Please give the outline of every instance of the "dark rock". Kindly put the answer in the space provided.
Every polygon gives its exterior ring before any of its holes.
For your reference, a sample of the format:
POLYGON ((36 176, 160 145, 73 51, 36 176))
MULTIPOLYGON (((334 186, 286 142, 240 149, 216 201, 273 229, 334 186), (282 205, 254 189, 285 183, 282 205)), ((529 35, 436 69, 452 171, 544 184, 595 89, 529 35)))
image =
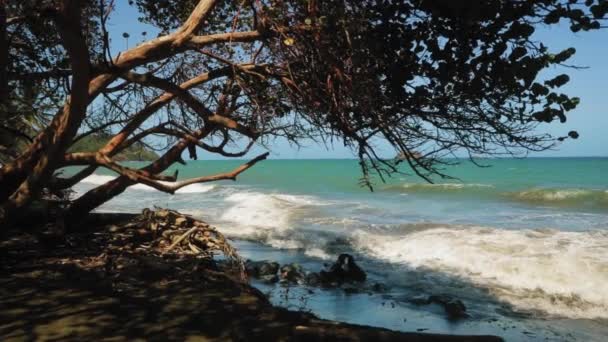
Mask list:
POLYGON ((312 272, 307 274, 306 273, 305 282, 306 284, 310 286, 316 286, 320 285, 321 281, 321 279, 319 273, 312 272))
POLYGON ((361 289, 352 285, 350 285, 342 287, 343 291, 347 294, 353 294, 360 293, 361 291, 361 289))
POLYGON ((278 275, 274 274, 269 274, 271 275, 264 275, 259 277, 260 280, 265 283, 272 284, 276 283, 280 280, 279 279, 278 275))
POLYGON ((321 271, 320 273, 321 279, 323 283, 339 283, 339 284, 347 282, 362 282, 366 280, 366 274, 356 263, 353 257, 348 254, 340 254, 336 262, 332 265, 328 271, 321 271))
POLYGON ((444 305, 444 308, 450 318, 454 319, 465 318, 469 316, 466 312, 466 308, 463 302, 457 299, 449 302, 444 305))
POLYGON ((462 301, 451 297, 446 295, 432 295, 428 297, 428 303, 435 303, 441 305, 444 309, 448 315, 449 319, 457 319, 469 317, 469 316, 466 312, 466 307, 462 301))
POLYGON ((302 267, 295 263, 287 264, 280 267, 280 278, 287 281, 292 282, 299 282, 303 280, 305 276, 302 267))
POLYGON ((279 269, 279 264, 275 262, 271 262, 269 263, 265 263, 260 267, 259 272, 260 276, 271 275, 276 275, 279 269))
POLYGON ((371 286, 371 290, 375 292, 384 292, 388 291, 388 287, 385 285, 381 283, 375 283, 371 286))
POLYGON ((248 275, 257 278, 261 277, 266 276, 276 275, 279 269, 279 264, 275 262, 265 261, 247 261, 245 265, 246 270, 248 275))

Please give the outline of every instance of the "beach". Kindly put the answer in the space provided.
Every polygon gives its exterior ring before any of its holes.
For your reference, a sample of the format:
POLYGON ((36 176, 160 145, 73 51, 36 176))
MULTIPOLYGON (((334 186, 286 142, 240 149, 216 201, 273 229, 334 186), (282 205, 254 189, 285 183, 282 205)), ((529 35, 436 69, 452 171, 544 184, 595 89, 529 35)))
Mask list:
POLYGON ((208 341, 548 341, 605 342, 608 335, 608 165, 605 105, 607 0, 569 1, 263 1, 173 0, 59 1, 0 1, 0 325, 0 341, 208 341))
POLYGON ((220 269, 212 259, 174 255, 171 259, 155 253, 142 252, 143 244, 134 242, 131 238, 141 239, 139 233, 118 234, 116 229, 132 227, 128 224, 138 215, 95 214, 82 223, 88 228, 61 236, 42 235, 32 227, 4 232, 11 237, 2 242, 0 293, 0 336, 3 341, 50 340, 72 341, 97 340, 130 341, 134 340, 243 341, 255 340, 280 341, 284 340, 307 341, 313 340, 404 341, 502 341, 496 336, 459 336, 415 332, 405 333, 367 326, 350 324, 320 319, 310 313, 288 310, 271 304, 265 295, 229 271, 220 269))
MULTIPOLYGON (((441 333, 498 335, 510 340, 562 340, 601 341, 608 332, 605 327, 608 316, 608 271, 605 266, 608 261, 608 188, 602 172, 608 168, 608 158, 533 158, 485 160, 492 167, 482 168, 466 164, 446 170, 458 179, 427 184, 413 177, 392 178, 387 184, 377 183, 373 193, 356 185, 360 173, 354 160, 307 160, 293 161, 269 160, 244 173, 239 181, 194 185, 182 189, 174 195, 160 194, 139 184, 98 209, 107 212, 139 212, 142 207, 167 207, 198 217, 214 225, 232 240, 243 257, 255 260, 272 260, 281 264, 297 262, 310 272, 317 272, 341 253, 351 253, 368 275, 370 281, 382 283, 388 290, 381 294, 346 294, 342 291, 313 289, 312 296, 304 285, 289 289, 294 300, 285 300, 284 287, 253 282, 274 304, 311 312, 323 318, 384 327, 395 330, 441 333), (435 305, 415 305, 416 297, 447 294, 466 304, 469 318, 455 322, 448 320, 443 310, 435 305), (303 304, 298 291, 307 297, 303 304)), ((200 161, 179 169, 184 177, 231 168, 233 161, 200 161)), ((80 193, 112 178, 112 174, 95 174, 75 188, 80 193)))

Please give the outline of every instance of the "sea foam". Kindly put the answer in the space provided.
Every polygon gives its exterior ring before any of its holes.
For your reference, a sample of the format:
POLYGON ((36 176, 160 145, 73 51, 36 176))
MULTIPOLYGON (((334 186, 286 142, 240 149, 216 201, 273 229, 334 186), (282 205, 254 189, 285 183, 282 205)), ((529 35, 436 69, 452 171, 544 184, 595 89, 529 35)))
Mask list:
POLYGON ((228 236, 262 242, 275 248, 284 249, 299 249, 309 255, 324 259, 332 258, 324 249, 326 242, 322 233, 303 230, 300 225, 303 221, 309 221, 309 219, 301 220, 314 211, 316 207, 328 205, 329 202, 323 201, 316 197, 312 196, 264 193, 252 191, 241 191, 227 196, 223 200, 230 205, 220 217, 220 229, 228 236))
POLYGON ((281 194, 264 193, 252 191, 243 191, 231 194, 224 198, 224 201, 229 203, 229 208, 221 215, 221 219, 239 226, 239 231, 243 234, 247 234, 247 228, 273 230, 284 230, 291 227, 292 219, 309 206, 323 205, 325 203, 313 196, 304 196, 281 194))
POLYGON ((587 203, 599 206, 608 206, 608 190, 590 189, 576 189, 578 188, 564 189, 538 188, 535 188, 507 194, 512 198, 522 201, 534 203, 538 203, 557 204, 561 203, 566 204, 582 204, 587 203))
POLYGON ((372 257, 405 266, 410 269, 422 269, 466 280, 476 287, 485 288, 501 302, 505 302, 517 309, 542 312, 552 315, 575 318, 608 318, 608 232, 603 231, 581 232, 568 232, 552 230, 507 230, 479 227, 447 227, 435 228, 412 232, 403 236, 379 235, 361 231, 355 234, 356 245, 372 257))
POLYGON ((431 192, 474 191, 479 191, 490 190, 494 188, 494 186, 490 184, 472 183, 404 183, 400 184, 395 184, 384 187, 383 189, 388 191, 409 192, 431 192))

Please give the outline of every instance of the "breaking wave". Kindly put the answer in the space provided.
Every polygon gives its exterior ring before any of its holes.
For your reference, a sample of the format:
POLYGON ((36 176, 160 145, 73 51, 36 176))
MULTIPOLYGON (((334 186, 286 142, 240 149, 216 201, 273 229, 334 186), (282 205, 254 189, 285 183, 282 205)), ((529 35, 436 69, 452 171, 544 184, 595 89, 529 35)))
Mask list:
POLYGON ((438 183, 434 184, 428 183, 403 183, 401 184, 390 185, 383 188, 383 190, 387 191, 419 193, 428 192, 451 192, 474 191, 487 191, 493 189, 495 186, 488 184, 466 183, 438 183))
POLYGON ((324 204, 320 200, 312 196, 304 196, 281 194, 270 194, 250 191, 246 191, 231 194, 223 199, 229 203, 229 208, 219 217, 224 221, 229 222, 239 227, 238 231, 245 235, 248 227, 256 230, 263 229, 284 230, 290 228, 294 217, 304 212, 307 207, 324 204))
POLYGON ((230 237, 256 241, 281 249, 298 249, 303 251, 308 255, 324 259, 331 258, 325 247, 335 239, 336 233, 324 231, 313 231, 302 229, 302 222, 314 222, 316 214, 320 208, 331 203, 312 196, 262 193, 253 191, 245 191, 231 194, 223 199, 228 203, 228 207, 220 216, 219 224, 222 231, 230 237))
POLYGON ((436 276, 459 281, 460 285, 446 284, 462 288, 463 284, 470 284, 469 291, 481 289, 501 303, 505 303, 519 312, 539 312, 551 316, 577 318, 608 318, 608 231, 569 232, 548 229, 538 230, 509 230, 487 227, 452 225, 428 222, 381 225, 371 225, 355 219, 320 215, 318 209, 327 204, 312 196, 285 195, 246 191, 231 194, 224 199, 229 205, 222 215, 221 230, 230 236, 258 241, 275 248, 300 250, 307 255, 327 260, 344 251, 354 252, 373 263, 387 263, 393 266, 385 268, 391 278, 406 274, 422 282, 425 289, 438 285, 436 276))
POLYGON ((441 183, 437 184, 423 183, 405 183, 401 184, 385 186, 382 190, 390 192, 398 192, 408 194, 430 194, 435 193, 461 195, 467 195, 488 196, 498 199, 520 202, 535 205, 560 206, 566 206, 578 208, 608 208, 608 190, 596 189, 572 188, 531 188, 518 191, 506 191, 501 187, 495 187, 494 185, 477 183, 441 183))
MULTIPOLYGON (((381 221, 385 215, 382 205, 374 202, 363 202, 366 206, 355 204, 356 199, 341 201, 325 199, 315 196, 278 193, 266 193, 260 190, 203 184, 195 184, 177 191, 195 193, 208 192, 219 187, 203 199, 197 199, 195 203, 188 202, 188 207, 207 212, 223 232, 231 237, 258 241, 276 248, 301 250, 310 256, 330 260, 338 253, 352 252, 362 257, 362 263, 389 265, 381 269, 393 278, 407 274, 427 288, 438 286, 459 286, 449 283, 450 279, 460 281, 461 288, 482 289, 501 303, 505 303, 519 311, 538 311, 551 316, 575 318, 608 318, 608 231, 511 230, 477 226, 464 226, 430 222, 410 223, 398 223, 406 219, 398 218, 393 221, 381 221), (437 277, 445 276, 447 284, 438 284, 437 277)), ((405 192, 446 192, 450 193, 471 192, 490 194, 499 198, 535 204, 585 206, 590 205, 608 207, 608 191, 584 189, 548 189, 536 188, 506 193, 487 184, 412 184, 393 185, 385 190, 405 192)), ((92 175, 81 181, 86 185, 103 184, 115 177, 102 175, 92 175)), ((139 184, 130 188, 135 197, 152 197, 142 193, 153 189, 139 184)), ((195 196, 177 196, 188 201, 195 196)), ((412 282, 401 282, 402 286, 412 286, 412 282)))
POLYGON ((516 192, 508 193, 507 196, 512 199, 533 204, 562 205, 577 206, 608 207, 608 190, 586 189, 561 189, 539 188, 534 188, 516 192))
POLYGON ((463 279, 478 287, 487 289, 493 296, 517 309, 528 311, 540 311, 550 315, 575 318, 608 318, 608 231, 580 232, 567 232, 552 230, 522 230, 516 231, 491 228, 447 226, 416 231, 402 236, 373 234, 362 230, 355 234, 356 246, 374 258, 401 265, 411 270, 432 271, 463 279))

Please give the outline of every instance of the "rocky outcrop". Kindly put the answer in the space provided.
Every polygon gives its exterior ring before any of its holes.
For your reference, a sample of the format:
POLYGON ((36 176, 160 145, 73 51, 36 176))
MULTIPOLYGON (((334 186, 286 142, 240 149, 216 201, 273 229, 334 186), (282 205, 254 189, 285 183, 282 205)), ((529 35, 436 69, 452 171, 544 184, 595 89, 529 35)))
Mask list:
POLYGON ((340 284, 354 282, 364 282, 367 277, 366 273, 357 265, 353 257, 349 254, 340 254, 336 262, 330 267, 328 271, 320 271, 320 279, 322 283, 328 284, 335 283, 340 284))
POLYGON ((254 261, 248 260, 245 264, 246 271, 248 276, 269 284, 273 283, 307 285, 311 287, 334 288, 342 288, 346 294, 385 292, 389 289, 383 284, 379 283, 366 284, 367 275, 357 264, 352 256, 348 254, 340 254, 335 263, 318 272, 305 271, 302 266, 296 263, 290 263, 281 266, 276 262, 266 260, 258 261, 254 261))
POLYGON ((305 273, 303 269, 299 264, 295 263, 290 263, 292 264, 287 264, 280 267, 279 274, 280 280, 293 283, 302 283, 305 278, 305 273))
POLYGON ((259 278, 267 276, 276 275, 278 271, 280 266, 277 262, 273 262, 265 260, 261 261, 254 261, 248 260, 245 264, 245 268, 249 277, 259 278))

